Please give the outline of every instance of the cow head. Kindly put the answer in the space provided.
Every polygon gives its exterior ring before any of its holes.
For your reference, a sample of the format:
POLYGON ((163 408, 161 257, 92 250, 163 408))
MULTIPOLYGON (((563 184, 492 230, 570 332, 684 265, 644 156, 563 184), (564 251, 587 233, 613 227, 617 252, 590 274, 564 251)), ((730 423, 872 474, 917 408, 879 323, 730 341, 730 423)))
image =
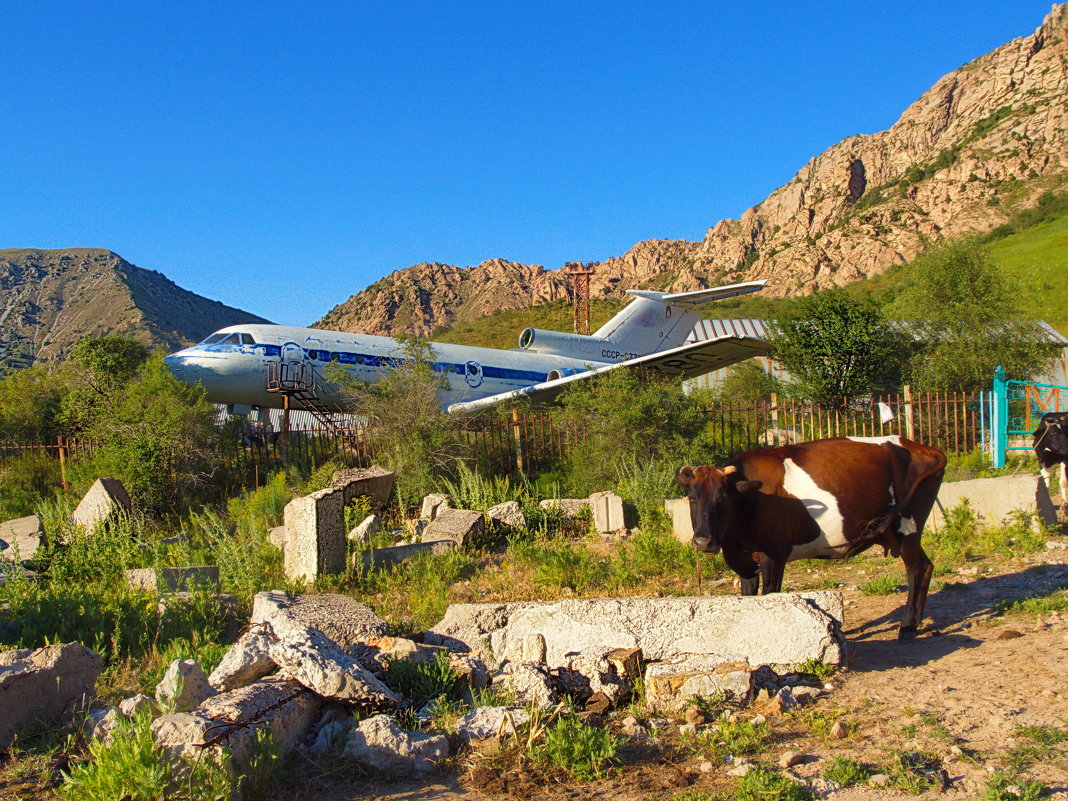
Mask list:
POLYGON ((1033 441, 1036 451, 1049 451, 1060 456, 1068 456, 1068 413, 1048 413, 1043 416, 1040 426, 1033 436, 1033 441))
POLYGON ((688 490, 687 494, 691 502, 691 518, 694 532, 693 543, 697 550, 709 553, 719 553, 722 547, 724 532, 732 522, 745 494, 759 489, 763 482, 747 480, 737 472, 737 468, 730 465, 721 469, 713 466, 685 466, 676 473, 676 481, 688 490))

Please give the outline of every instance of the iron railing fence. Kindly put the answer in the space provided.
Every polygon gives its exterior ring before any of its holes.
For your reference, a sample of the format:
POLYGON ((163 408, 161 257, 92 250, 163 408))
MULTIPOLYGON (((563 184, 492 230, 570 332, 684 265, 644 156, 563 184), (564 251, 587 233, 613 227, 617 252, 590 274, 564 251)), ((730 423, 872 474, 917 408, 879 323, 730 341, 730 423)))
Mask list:
MULTIPOLYGON (((989 444, 988 393, 903 393, 850 399, 835 407, 788 399, 776 399, 770 402, 712 404, 704 410, 713 441, 724 458, 745 450, 833 436, 873 437, 898 434, 942 448, 950 453, 966 453, 989 444)), ((380 453, 372 430, 356 423, 334 430, 296 428, 272 438, 232 436, 224 439, 215 457, 214 482, 224 493, 261 485, 273 472, 295 463, 310 471, 333 459, 347 466, 369 466, 380 453)), ((534 475, 558 464, 588 437, 582 421, 554 410, 513 411, 507 415, 470 418, 462 422, 461 439, 455 456, 475 463, 488 473, 534 475)), ((89 441, 60 439, 51 443, 0 443, 0 489, 15 481, 22 488, 44 494, 65 484, 67 464, 93 456, 98 446, 89 441)))

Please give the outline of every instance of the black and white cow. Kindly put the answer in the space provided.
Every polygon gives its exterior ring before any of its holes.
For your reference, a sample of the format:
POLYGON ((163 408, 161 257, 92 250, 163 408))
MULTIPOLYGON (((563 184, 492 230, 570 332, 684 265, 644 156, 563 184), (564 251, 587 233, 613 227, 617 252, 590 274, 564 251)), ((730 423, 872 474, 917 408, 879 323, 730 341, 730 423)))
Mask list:
POLYGON ((1033 436, 1033 448, 1040 465, 1042 474, 1048 485, 1050 478, 1050 468, 1060 465, 1060 491, 1063 505, 1068 505, 1068 412, 1052 412, 1044 414, 1033 436))

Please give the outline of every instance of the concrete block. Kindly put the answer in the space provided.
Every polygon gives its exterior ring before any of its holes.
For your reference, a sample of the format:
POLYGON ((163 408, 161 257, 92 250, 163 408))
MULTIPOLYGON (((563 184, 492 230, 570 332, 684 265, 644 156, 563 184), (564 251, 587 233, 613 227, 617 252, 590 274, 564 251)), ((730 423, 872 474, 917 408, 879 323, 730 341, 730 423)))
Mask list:
POLYGON ((732 700, 742 702, 748 700, 753 691, 751 667, 746 663, 724 663, 719 658, 702 655, 685 655, 668 661, 650 664, 646 669, 645 680, 646 703, 649 710, 657 714, 667 714, 685 709, 693 697, 707 698, 723 692, 732 700))
POLYGON ((662 661, 688 654, 715 656, 722 662, 746 662, 751 665, 792 665, 811 659, 839 665, 843 658, 844 639, 841 632, 843 605, 840 593, 823 591, 743 597, 579 599, 550 602, 529 602, 451 605, 443 619, 424 636, 424 642, 479 654, 486 660, 510 652, 512 642, 541 632, 546 642, 546 663, 551 667, 564 667, 575 655, 600 658, 616 648, 640 648, 647 660, 662 661))
POLYGON ((422 537, 424 542, 450 540, 456 543, 458 547, 462 547, 473 544, 484 529, 484 518, 481 512, 471 510, 445 509, 438 513, 437 517, 425 527, 422 537))
POLYGON ((164 593, 185 592, 211 587, 217 589, 220 579, 218 566, 194 566, 186 567, 152 568, 132 569, 125 571, 127 584, 132 588, 164 593))
POLYGON ((626 528, 624 518, 623 501, 621 497, 612 491, 605 491, 591 494, 589 501, 593 513, 594 527, 598 533, 608 533, 622 530, 626 528))
POLYGON ((270 528, 268 535, 268 541, 280 550, 284 551, 286 540, 286 529, 284 525, 270 528))
POLYGON ((927 529, 932 526, 940 528, 944 525, 943 509, 947 511, 958 505, 965 497, 981 523, 991 525, 1002 524, 1016 509, 1035 516, 1048 525, 1057 525, 1057 515, 1044 480, 1041 475, 1014 475, 994 478, 986 478, 942 484, 938 496, 938 502, 932 510, 927 529))
POLYGON ((440 493, 432 493, 425 496, 422 502, 420 514, 420 519, 428 521, 434 521, 440 513, 445 510, 451 508, 450 499, 448 495, 440 493))
POLYGON ((175 780, 181 781, 187 774, 189 762, 184 762, 180 757, 191 757, 190 762, 199 758, 206 749, 210 758, 221 759, 221 747, 229 748, 232 761, 226 765, 234 772, 254 753, 253 748, 259 729, 268 728, 284 754, 290 751, 303 739, 318 716, 322 699, 295 682, 277 677, 271 677, 232 691, 213 696, 191 711, 164 716, 155 721, 151 728, 153 738, 171 761, 175 780))
POLYGON ((693 531, 690 500, 686 498, 666 499, 664 503, 666 513, 671 517, 673 534, 679 541, 687 545, 692 545, 693 531))
POLYGON ((262 628, 253 628, 241 635, 222 658, 209 677, 209 685, 220 691, 230 691, 247 685, 274 672, 278 667, 271 658, 268 649, 270 637, 262 628))
POLYGON ((347 538, 344 523, 345 494, 343 488, 327 488, 290 502, 284 509, 286 536, 284 559, 286 575, 291 579, 302 578, 312 581, 319 576, 344 573, 347 551, 347 538))
POLYGON ((350 655, 357 655, 363 652, 364 644, 373 637, 382 637, 389 634, 389 624, 377 615, 368 607, 351 596, 339 594, 310 594, 292 595, 277 590, 256 593, 249 628, 270 628, 277 636, 294 627, 313 628, 321 632, 350 655))
POLYGON ((439 540, 429 542, 415 543, 361 551, 354 556, 354 560, 360 560, 356 567, 366 573, 373 569, 377 570, 390 569, 423 553, 438 555, 457 547, 456 543, 450 540, 439 540))
POLYGON ((77 642, 34 649, 24 649, 0 653, 0 752, 7 750, 14 735, 27 723, 37 718, 53 720, 63 714, 86 706, 95 696, 95 682, 102 669, 102 658, 94 652, 77 642))
POLYGON ((22 562, 32 560, 39 549, 44 545, 45 535, 40 518, 36 514, 0 523, 0 560, 18 561, 22 562))
POLYGON ((539 502, 539 507, 546 510, 557 509, 561 511, 565 519, 572 519, 578 516, 582 510, 590 505, 589 499, 546 499, 539 502))
POLYGON ((387 505, 394 486, 395 476, 393 472, 381 467, 373 465, 367 468, 342 470, 335 473, 330 487, 341 490, 344 505, 351 503, 355 498, 363 496, 370 498, 374 509, 383 510, 387 505))
POLYGON ((486 515, 495 526, 513 528, 526 526, 526 521, 520 504, 515 501, 508 501, 492 507, 487 510, 486 515))
POLYGON ((216 690, 210 683, 202 667, 195 660, 175 660, 169 666, 163 677, 156 687, 155 694, 156 701, 164 708, 177 712, 189 711, 198 706, 206 699, 216 694, 216 690))
POLYGON ((113 478, 99 478, 93 484, 77 506, 71 518, 71 524, 80 527, 88 534, 92 534, 96 526, 104 524, 116 514, 131 511, 131 500, 121 481, 113 478))
POLYGON ((369 515, 348 533, 348 540, 359 543, 364 543, 374 534, 378 533, 381 529, 381 518, 376 515, 369 515))
POLYGON ((376 774, 384 774, 388 776, 404 776, 413 773, 423 773, 433 770, 438 762, 449 755, 448 739, 444 735, 422 733, 401 729, 396 720, 388 715, 377 715, 361 721, 350 733, 342 757, 353 760, 376 774))

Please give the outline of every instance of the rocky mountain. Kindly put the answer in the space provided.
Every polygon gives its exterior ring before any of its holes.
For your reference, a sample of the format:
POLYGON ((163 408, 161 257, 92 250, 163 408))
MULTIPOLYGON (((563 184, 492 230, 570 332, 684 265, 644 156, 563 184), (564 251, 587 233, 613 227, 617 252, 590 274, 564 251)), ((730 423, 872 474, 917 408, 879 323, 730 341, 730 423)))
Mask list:
MULTIPOLYGON (((620 296, 628 287, 685 291, 725 282, 770 278, 772 295, 796 295, 860 280, 912 259, 928 242, 969 232, 985 232, 1004 222, 1013 210, 1031 205, 1042 192, 1068 182, 1068 5, 1056 5, 1033 35, 1015 39, 945 76, 908 108, 888 131, 846 138, 812 159, 787 183, 736 219, 722 220, 711 227, 701 241, 643 240, 622 256, 610 258, 600 266, 590 285, 593 296, 620 296)), ((333 309, 314 325, 370 333, 409 333, 425 335, 437 328, 569 295, 569 281, 563 272, 496 259, 471 267, 423 263, 392 273, 333 309)))
POLYGON ((160 350, 178 350, 227 325, 268 321, 184 290, 159 273, 134 266, 111 251, 99 249, 73 249, 51 250, 0 250, 0 372, 33 363, 61 359, 83 336, 117 334, 132 337, 145 345, 160 350))

